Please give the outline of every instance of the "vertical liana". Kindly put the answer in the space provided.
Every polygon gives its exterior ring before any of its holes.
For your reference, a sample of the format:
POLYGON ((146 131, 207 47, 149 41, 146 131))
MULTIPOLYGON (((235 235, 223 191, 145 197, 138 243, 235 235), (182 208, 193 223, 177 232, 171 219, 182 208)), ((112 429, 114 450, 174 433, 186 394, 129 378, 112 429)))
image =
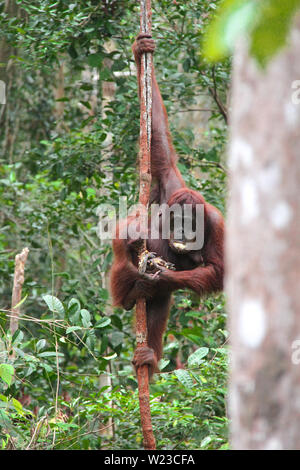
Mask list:
MULTIPOLYGON (((148 210, 151 182, 151 122, 152 100, 152 55, 149 53, 144 53, 141 62, 141 81, 140 86, 141 90, 140 107, 140 150, 139 157, 140 179, 139 202, 145 209, 144 214, 147 214, 148 210)), ((151 415, 149 399, 149 387, 148 366, 144 365, 137 369, 137 374, 139 395, 141 422, 144 440, 144 448, 147 450, 152 450, 156 448, 155 438, 154 438, 151 420, 151 415)), ((147 346, 147 332, 146 303, 145 299, 138 299, 136 303, 136 334, 137 348, 147 346)), ((151 33, 151 0, 140 0, 140 33, 151 33)), ((144 240, 142 249, 146 249, 146 241, 144 240)))

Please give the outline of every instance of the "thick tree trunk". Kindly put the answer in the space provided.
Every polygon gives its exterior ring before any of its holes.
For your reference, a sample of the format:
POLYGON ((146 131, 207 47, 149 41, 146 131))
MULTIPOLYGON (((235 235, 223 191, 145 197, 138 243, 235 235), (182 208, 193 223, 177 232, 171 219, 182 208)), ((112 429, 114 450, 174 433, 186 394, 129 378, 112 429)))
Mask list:
POLYGON ((230 182, 227 235, 227 286, 232 354, 229 403, 232 422, 231 433, 233 449, 300 449, 300 295, 299 290, 300 268, 300 195, 300 100, 296 98, 295 81, 300 79, 300 17, 298 16, 290 37, 290 43, 268 66, 265 72, 259 69, 253 59, 249 57, 246 44, 239 45, 235 56, 233 82, 230 146, 229 150, 230 182))

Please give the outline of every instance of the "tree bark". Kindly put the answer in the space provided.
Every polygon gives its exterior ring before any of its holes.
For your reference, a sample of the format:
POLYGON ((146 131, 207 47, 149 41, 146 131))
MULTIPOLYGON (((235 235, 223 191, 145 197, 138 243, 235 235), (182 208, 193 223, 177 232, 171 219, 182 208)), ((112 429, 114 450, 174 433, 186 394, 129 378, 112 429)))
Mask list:
POLYGON ((228 205, 226 280, 232 353, 229 406, 232 421, 231 430, 232 448, 237 449, 300 449, 300 299, 299 290, 300 268, 300 225, 299 221, 300 205, 300 106, 295 98, 295 81, 300 78, 300 17, 298 16, 291 31, 289 44, 270 63, 263 72, 249 56, 247 44, 239 44, 234 61, 230 144, 229 151, 230 181, 230 193, 228 205))
POLYGON ((30 250, 26 247, 22 251, 21 253, 16 255, 15 260, 14 280, 12 294, 12 315, 10 319, 10 329, 12 336, 18 328, 20 311, 20 307, 16 306, 21 302, 23 283, 24 285, 24 278, 25 264, 30 250))

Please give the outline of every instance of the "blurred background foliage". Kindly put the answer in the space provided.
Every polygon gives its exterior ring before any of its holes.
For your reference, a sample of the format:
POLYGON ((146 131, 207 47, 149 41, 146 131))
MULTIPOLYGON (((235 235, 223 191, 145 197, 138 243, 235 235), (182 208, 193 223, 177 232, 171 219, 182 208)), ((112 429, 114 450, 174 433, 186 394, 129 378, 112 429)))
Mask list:
MULTIPOLYGON (((136 379, 131 364, 135 342, 133 331, 133 313, 111 308, 108 274, 112 258, 111 244, 97 237, 97 208, 101 202, 118 207, 119 196, 127 196, 129 205, 137 200, 137 160, 139 128, 139 109, 135 68, 130 46, 139 30, 139 9, 136 0, 34 1, 0 1, 0 79, 6 83, 7 105, 0 105, 0 299, 0 445, 4 449, 142 449, 136 379), (9 320, 15 256, 26 246, 30 249, 26 265, 19 328, 12 337, 9 328, 9 320)), ((157 46, 155 57, 157 76, 168 112, 180 169, 188 185, 202 192, 206 199, 224 212, 226 165, 224 161, 227 126, 227 103, 230 68, 230 60, 210 65, 202 54, 204 32, 219 2, 210 0, 170 1, 153 2, 153 33, 157 46)), ((226 401, 227 337, 223 294, 200 300, 190 292, 179 291, 175 295, 165 340, 165 347, 161 370, 151 385, 151 401, 154 431, 160 449, 227 449, 226 401)))
POLYGON ((264 0, 223 0, 218 9, 218 13, 213 19, 209 26, 206 36, 204 46, 204 54, 208 59, 213 61, 223 59, 233 53, 235 47, 240 37, 249 42, 249 50, 251 54, 262 68, 266 67, 267 63, 287 44, 291 25, 300 6, 300 0, 264 0))

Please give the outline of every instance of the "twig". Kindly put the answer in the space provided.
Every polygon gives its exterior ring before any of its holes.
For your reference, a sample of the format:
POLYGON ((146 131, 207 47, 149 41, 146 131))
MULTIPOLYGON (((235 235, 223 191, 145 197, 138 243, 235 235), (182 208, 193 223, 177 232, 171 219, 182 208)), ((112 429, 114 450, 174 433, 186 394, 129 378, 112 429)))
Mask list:
POLYGON ((209 166, 219 168, 223 173, 227 174, 227 170, 226 169, 222 164, 218 162, 208 161, 200 161, 202 160, 198 161, 197 162, 195 166, 201 165, 199 166, 209 166))
POLYGON ((213 112, 213 110, 211 109, 203 108, 199 108, 197 109, 185 109, 177 110, 174 112, 170 114, 189 112, 213 112))
POLYGON ((36 443, 37 440, 39 436, 43 423, 47 420, 46 416, 43 416, 37 423, 35 428, 31 439, 29 443, 25 449, 25 450, 29 450, 32 444, 36 443))
MULTIPOLYGON (((56 384, 55 403, 55 420, 56 420, 58 413, 58 400, 60 381, 59 361, 58 354, 58 343, 56 333, 55 334, 55 343, 56 361, 57 377, 56 384)), ((56 431, 54 428, 53 437, 53 441, 52 443, 53 447, 54 447, 56 435, 56 431)))
POLYGON ((209 87, 208 89, 210 93, 218 107, 218 108, 226 123, 227 125, 228 121, 228 115, 227 110, 221 100, 219 96, 217 91, 217 87, 215 73, 215 67, 214 65, 212 69, 213 87, 209 87))

